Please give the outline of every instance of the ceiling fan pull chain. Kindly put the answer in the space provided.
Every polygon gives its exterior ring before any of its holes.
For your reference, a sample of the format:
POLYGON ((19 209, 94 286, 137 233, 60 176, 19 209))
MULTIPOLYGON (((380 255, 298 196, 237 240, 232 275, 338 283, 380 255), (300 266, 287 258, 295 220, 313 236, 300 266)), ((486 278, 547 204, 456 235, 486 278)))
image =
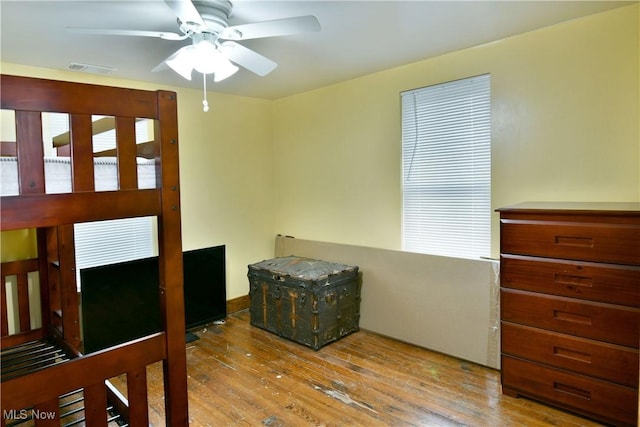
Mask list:
POLYGON ((207 96, 206 87, 206 74, 203 74, 204 92, 203 106, 203 110, 204 112, 208 112, 209 108, 208 102, 206 96, 207 96))

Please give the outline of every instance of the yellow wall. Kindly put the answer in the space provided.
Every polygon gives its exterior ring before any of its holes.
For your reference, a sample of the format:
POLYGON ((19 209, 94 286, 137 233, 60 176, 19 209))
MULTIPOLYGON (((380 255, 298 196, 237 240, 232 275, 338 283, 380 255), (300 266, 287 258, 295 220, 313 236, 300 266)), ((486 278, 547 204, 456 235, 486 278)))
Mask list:
MULTIPOLYGON (((270 113, 271 102, 259 99, 210 93, 208 99, 211 109, 207 114, 202 111, 202 91, 157 85, 66 71, 57 71, 2 63, 1 73, 101 84, 150 90, 165 89, 177 91, 178 100, 183 246, 185 250, 223 244, 227 244, 227 297, 234 298, 248 293, 247 265, 270 257, 273 253, 274 211, 273 181, 270 113)), ((15 237, 2 233, 2 260, 15 257, 15 237)))
POLYGON ((37 256, 36 234, 34 229, 24 229, 22 230, 13 230, 0 233, 0 261, 5 262, 33 258, 37 256))
MULTIPOLYGON (((526 200, 611 201, 640 201, 639 64, 639 8, 637 4, 509 38, 501 41, 460 51, 275 101, 273 126, 275 159, 276 219, 277 232, 307 239, 394 249, 401 247, 401 208, 400 91, 486 73, 492 75, 492 204, 494 208, 526 200)), ((493 254, 498 254, 498 219, 494 215, 493 254)))

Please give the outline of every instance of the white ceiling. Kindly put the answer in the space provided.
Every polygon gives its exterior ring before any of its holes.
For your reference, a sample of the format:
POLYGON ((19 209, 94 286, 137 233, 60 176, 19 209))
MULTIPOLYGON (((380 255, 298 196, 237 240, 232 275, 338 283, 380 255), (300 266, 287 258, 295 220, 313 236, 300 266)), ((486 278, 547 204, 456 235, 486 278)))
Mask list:
MULTIPOLYGON (((230 25, 235 25, 303 15, 315 15, 323 28, 320 32, 245 41, 240 43, 277 62, 279 66, 270 75, 259 77, 244 69, 221 83, 206 82, 211 91, 272 99, 317 88, 457 50, 502 39, 506 37, 633 3, 638 1, 322 1, 303 0, 273 1, 244 1, 235 1, 230 25)), ((113 77, 195 88, 202 88, 202 76, 194 72, 194 79, 190 82, 171 71, 151 72, 153 68, 188 41, 170 41, 157 38, 71 34, 66 27, 84 27, 178 32, 175 15, 162 0, 127 1, 119 0, 62 1, 0 0, 0 60, 6 62, 64 70, 72 62, 116 68, 113 77)))

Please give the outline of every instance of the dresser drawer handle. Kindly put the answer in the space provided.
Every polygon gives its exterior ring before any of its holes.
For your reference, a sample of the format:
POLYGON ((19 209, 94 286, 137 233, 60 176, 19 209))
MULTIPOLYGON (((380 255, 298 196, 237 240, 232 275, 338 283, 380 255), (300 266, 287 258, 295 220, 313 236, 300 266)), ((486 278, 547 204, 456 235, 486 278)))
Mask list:
POLYGON ((554 282, 559 284, 575 286, 593 287, 593 278, 591 277, 573 275, 559 274, 556 273, 554 276, 554 282))
POLYGON ((555 236, 555 244, 559 245, 572 246, 593 247, 594 245, 593 237, 563 236, 555 236))
POLYGON ((558 320, 563 321, 588 325, 592 325, 592 320, 590 316, 580 314, 565 312, 557 310, 553 310, 553 315, 554 319, 558 320))
POLYGON ((554 346, 553 350, 553 354, 556 356, 573 360, 586 363, 591 363, 591 354, 577 351, 561 347, 554 346))
POLYGON ((587 400, 591 400, 591 392, 587 390, 582 389, 568 385, 556 382, 554 382, 553 385, 554 390, 560 392, 572 395, 579 398, 587 400))

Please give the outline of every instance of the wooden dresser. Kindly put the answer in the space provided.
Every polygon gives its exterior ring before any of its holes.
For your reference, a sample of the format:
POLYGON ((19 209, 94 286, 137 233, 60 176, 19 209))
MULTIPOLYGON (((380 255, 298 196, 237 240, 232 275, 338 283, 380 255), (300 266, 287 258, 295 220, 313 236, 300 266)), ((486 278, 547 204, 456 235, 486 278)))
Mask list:
POLYGON ((501 372, 503 393, 512 396, 526 396, 614 425, 637 425, 638 400, 640 328, 640 203, 548 203, 530 202, 498 209, 500 217, 501 259, 500 283, 501 325, 501 372))

